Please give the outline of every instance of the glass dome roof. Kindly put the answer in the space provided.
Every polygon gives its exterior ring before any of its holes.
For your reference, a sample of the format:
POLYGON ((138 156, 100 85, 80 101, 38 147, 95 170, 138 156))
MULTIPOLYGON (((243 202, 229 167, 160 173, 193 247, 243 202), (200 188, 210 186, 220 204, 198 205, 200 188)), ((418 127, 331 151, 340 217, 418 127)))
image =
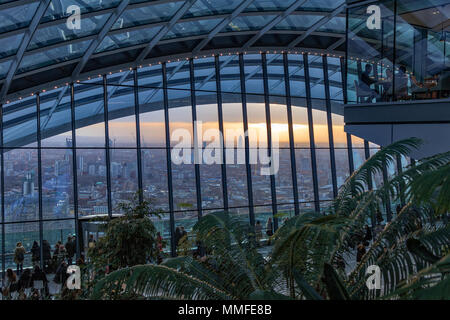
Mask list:
POLYGON ((257 51, 265 49, 296 50, 306 48, 310 49, 343 51, 345 27, 344 0, 157 0, 150 1, 136 0, 43 0, 39 1, 25 0, 12 1, 0 0, 0 98, 3 102, 27 94, 111 71, 116 72, 121 68, 135 67, 147 63, 212 53, 246 51, 257 51), (67 20, 73 13, 69 6, 77 6, 81 13, 81 29, 68 29, 67 20))

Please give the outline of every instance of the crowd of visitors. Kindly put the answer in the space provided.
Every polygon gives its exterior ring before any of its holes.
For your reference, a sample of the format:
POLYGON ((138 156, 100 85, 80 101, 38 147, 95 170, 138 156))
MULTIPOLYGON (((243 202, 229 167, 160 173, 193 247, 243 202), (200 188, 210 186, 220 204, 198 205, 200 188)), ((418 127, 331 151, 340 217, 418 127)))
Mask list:
MULTIPOLYGON (((16 273, 10 268, 7 269, 3 282, 2 291, 3 298, 10 299, 14 298, 19 299, 39 299, 49 297, 49 282, 48 275, 54 274, 52 281, 64 287, 68 278, 67 269, 69 265, 72 265, 76 250, 76 240, 75 236, 69 236, 65 245, 60 240, 54 246, 53 251, 47 239, 42 241, 42 251, 37 241, 33 242, 32 246, 28 252, 20 241, 18 242, 14 251, 14 262, 16 265, 16 273), (31 254, 32 268, 23 268, 26 254, 31 254), (43 259, 42 263, 43 269, 40 268, 41 256, 41 252, 43 259)), ((83 257, 77 261, 77 265, 83 264, 83 257)))

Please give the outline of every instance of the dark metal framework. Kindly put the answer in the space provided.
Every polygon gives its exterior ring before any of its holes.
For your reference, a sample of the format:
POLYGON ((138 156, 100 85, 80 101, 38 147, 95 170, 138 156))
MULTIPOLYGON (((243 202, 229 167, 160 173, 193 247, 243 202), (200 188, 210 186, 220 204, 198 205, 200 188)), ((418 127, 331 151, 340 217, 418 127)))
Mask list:
MULTIPOLYGON (((321 31, 320 28, 333 18, 344 15, 346 3, 336 3, 336 7, 329 7, 324 11, 320 4, 308 5, 308 1, 298 0, 288 6, 275 9, 265 8, 263 4, 257 4, 264 9, 257 12, 247 10, 254 0, 243 0, 230 11, 222 14, 189 15, 189 10, 198 2, 204 7, 203 0, 166 0, 144 1, 136 3, 126 0, 120 1, 117 5, 90 12, 88 7, 83 17, 93 17, 102 14, 110 17, 92 34, 55 43, 43 44, 35 48, 30 46, 35 31, 66 23, 66 16, 62 15, 53 20, 45 18, 50 1, 41 1, 28 27, 20 28, 2 33, 0 37, 5 38, 9 35, 24 33, 17 56, 8 70, 7 78, 0 81, 3 85, 0 94, 0 101, 14 99, 32 92, 61 85, 123 68, 135 68, 141 65, 175 57, 192 58, 206 54, 218 54, 232 42, 231 52, 241 51, 256 52, 262 49, 276 48, 280 50, 302 50, 306 47, 315 48, 319 51, 326 49, 331 42, 334 50, 344 51, 344 32, 321 31), (24 72, 18 72, 22 58, 51 49, 78 44, 84 41, 90 41, 83 54, 68 60, 65 59, 24 72), (160 20, 117 27, 117 21, 132 10, 137 8, 170 3, 171 2, 180 4, 179 8, 170 16, 160 20), (121 44, 116 48, 105 51, 97 51, 108 36, 117 42, 117 35, 150 28, 158 29, 155 35, 142 42, 121 44), (191 33, 174 38, 165 36, 178 24, 191 23, 200 26, 211 19, 218 20, 217 24, 205 32, 191 33), (293 15, 308 15, 321 17, 318 21, 307 28, 277 29, 277 25, 293 15), (237 31, 229 31, 226 27, 236 19, 253 17, 275 16, 268 23, 237 31), (44 84, 49 78, 53 82, 44 84), (56 70, 49 74, 44 71, 56 70), (30 84, 28 77, 33 78, 30 84)), ((19 0, 0 4, 0 11, 36 2, 28 0, 19 0)), ((0 58, 0 62, 7 61, 10 57, 0 58)))
MULTIPOLYGON (((39 217, 38 221, 5 222, 4 151, 12 148, 3 146, 3 116, 0 121, 1 159, 1 191, 2 269, 5 270, 5 225, 22 223, 39 222, 39 228, 41 252, 42 257, 43 223, 50 221, 74 220, 75 232, 78 238, 80 234, 78 227, 79 208, 78 202, 77 161, 77 146, 76 137, 74 84, 70 84, 71 141, 70 149, 72 153, 72 165, 74 201, 74 218, 62 219, 44 219, 42 212, 42 165, 41 152, 46 148, 41 146, 40 121, 40 95, 36 94, 38 141, 37 148, 38 152, 39 194, 39 217)), ((170 222, 171 252, 173 256, 176 251, 174 238, 175 224, 175 212, 173 196, 173 188, 169 118, 168 77, 166 63, 162 63, 161 67, 164 111, 168 191, 168 202, 170 222)), ((296 215, 301 214, 298 188, 296 158, 293 129, 293 120, 291 100, 291 87, 289 83, 289 54, 283 53, 282 58, 286 94, 285 98, 288 123, 290 160, 291 160, 292 189, 294 202, 286 203, 293 207, 296 215)), ((311 84, 309 80, 309 68, 308 53, 303 53, 303 66, 305 74, 306 97, 309 131, 309 135, 313 181, 314 205, 316 210, 320 211, 320 203, 326 200, 320 199, 317 171, 316 147, 314 136, 312 109, 311 84)), ((100 85, 103 89, 103 106, 105 129, 105 146, 106 158, 109 214, 112 215, 110 145, 108 123, 108 87, 106 75, 103 75, 103 81, 100 85)), ((328 131, 330 142, 331 161, 330 166, 332 173, 333 194, 337 193, 336 169, 332 129, 327 58, 323 57, 323 64, 328 131)), ((139 167, 137 177, 139 188, 142 188, 142 168, 140 134, 139 108, 140 104, 138 88, 139 84, 137 71, 133 69, 134 98, 136 122, 136 146, 130 149, 136 150, 139 167)), ((244 141, 245 145, 246 173, 248 200, 249 219, 251 225, 255 224, 255 208, 253 196, 253 188, 250 163, 249 138, 247 134, 244 141)), ((268 149, 271 149, 271 134, 270 101, 266 55, 262 53, 262 64, 264 93, 259 95, 265 99, 265 113, 268 137, 268 149)), ((244 132, 248 131, 247 95, 243 53, 239 54, 240 95, 243 115, 243 124, 244 132)), ((219 129, 223 132, 223 119, 221 81, 221 70, 219 57, 216 54, 214 64, 216 87, 219 129)), ((190 87, 192 110, 192 126, 196 118, 196 94, 194 71, 195 66, 191 58, 189 62, 190 78, 190 87)), ((221 176, 223 191, 224 209, 231 211, 237 207, 230 207, 228 201, 226 164, 221 166, 221 176)), ((202 211, 202 202, 200 184, 200 167, 195 170, 197 198, 197 211, 200 218, 202 211)), ((271 180, 272 212, 276 214, 278 206, 287 204, 277 202, 275 184, 275 175, 270 175, 271 180)), ((349 163, 353 164, 353 158, 350 141, 348 157, 349 163)), ((225 159, 225 144, 221 140, 222 150, 222 158, 225 159)), ((77 256, 81 249, 77 244, 77 256)), ((274 226, 277 227, 277 219, 274 219, 274 226)), ((342 87, 345 93, 345 80, 342 87)), ((350 165, 350 172, 355 169, 350 165)))

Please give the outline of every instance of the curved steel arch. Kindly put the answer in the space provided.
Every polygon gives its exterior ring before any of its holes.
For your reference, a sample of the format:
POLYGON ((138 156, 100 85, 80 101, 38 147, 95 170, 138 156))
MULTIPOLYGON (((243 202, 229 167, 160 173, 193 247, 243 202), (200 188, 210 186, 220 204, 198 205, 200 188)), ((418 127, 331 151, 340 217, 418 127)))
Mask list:
MULTIPOLYGON (((20 130, 21 124, 25 125, 36 118, 36 112, 22 112, 35 106, 34 99, 28 99, 3 108, 3 115, 5 119, 3 123, 5 146, 14 148, 28 145, 37 140, 34 131, 20 130), (7 130, 18 128, 11 132, 7 130), (18 117, 13 117, 16 112, 18 117)), ((67 93, 67 86, 41 96, 41 104, 55 100, 51 107, 40 110, 41 122, 41 133, 43 139, 69 131, 71 122, 70 117, 50 129, 46 127, 55 112, 69 111, 71 107, 70 101, 61 104, 62 97, 67 93)), ((103 86, 101 81, 94 83, 85 83, 81 82, 78 86, 78 94, 90 91, 97 86, 100 90, 92 95, 79 99, 75 96, 77 108, 89 104, 97 105, 97 111, 76 120, 76 128, 80 128, 104 121, 103 108, 103 86)), ((145 100, 140 101, 139 112, 140 114, 163 109, 163 95, 157 99, 153 99, 161 88, 158 82, 140 86, 141 89, 148 89, 150 93, 145 100)), ((108 85, 108 98, 124 96, 133 93, 134 88, 131 86, 119 85, 129 76, 129 72, 125 72, 121 75, 113 76, 108 85)), ((214 91, 201 89, 202 85, 211 80, 213 76, 209 75, 195 76, 195 82, 201 84, 195 90, 202 93, 196 96, 196 105, 210 105, 218 93, 214 91)), ((170 80, 177 72, 184 69, 188 71, 190 66, 186 63, 178 63, 168 74, 168 90, 186 92, 190 95, 190 90, 184 89, 179 89, 179 87, 190 83, 190 76, 174 80, 170 80)), ((108 119, 112 120, 132 115, 136 112, 134 102, 130 100, 129 105, 125 105, 121 108, 108 113, 108 119)), ((240 103, 241 95, 240 91, 222 91, 222 103, 240 103)), ((264 103, 264 97, 259 93, 247 92, 247 103, 264 103)), ((291 96, 292 106, 303 107, 307 106, 306 95, 302 96, 291 96)), ((169 100, 171 107, 184 107, 189 105, 187 100, 176 97, 169 100)), ((331 108, 333 113, 342 114, 341 102, 331 101, 331 108)), ((221 80, 240 80, 240 73, 221 75, 221 80)), ((271 95, 271 103, 285 104, 285 96, 271 95)), ((299 69, 295 69, 289 77, 291 80, 306 83, 306 79, 302 76, 294 75, 299 69)), ((326 106, 321 99, 313 99, 319 102, 312 105, 314 109, 326 111, 326 106)), ((246 79, 263 79, 262 70, 248 74, 246 79)), ((152 75, 157 75, 161 72, 158 69, 154 71, 142 72, 139 77, 145 78, 152 75)), ((201 68, 215 71, 214 62, 206 62, 201 65, 201 68)), ((284 74, 269 73, 268 76, 272 79, 282 79, 284 74)), ((324 80, 318 78, 313 78, 309 81, 312 87, 324 80)), ((282 58, 277 55, 269 61, 283 64, 282 58)), ((338 82, 329 81, 329 85, 340 88, 342 84, 338 82)), ((320 64, 316 64, 313 59, 309 66, 320 68, 320 64)), ((329 71, 338 72, 338 67, 329 66, 329 71)), ((322 56, 311 56, 316 60, 322 56)))
MULTIPOLYGON (((337 50, 343 43, 342 39, 343 34, 324 35, 317 31, 322 25, 342 12, 346 4, 338 5, 332 12, 316 11, 301 12, 301 10, 306 1, 298 0, 281 10, 264 10, 260 12, 250 12, 244 10, 254 1, 250 0, 243 0, 230 12, 226 14, 184 18, 186 13, 198 0, 159 0, 132 4, 128 1, 122 1, 115 7, 87 13, 87 17, 102 14, 110 14, 109 18, 100 31, 86 37, 78 38, 72 41, 77 42, 90 39, 91 43, 83 56, 77 58, 19 74, 15 71, 8 75, 7 79, 2 81, 2 101, 10 100, 22 95, 76 81, 97 74, 105 73, 120 68, 133 68, 145 63, 151 63, 170 60, 170 56, 179 56, 192 57, 212 52, 217 53, 230 51, 239 52, 269 50, 274 48, 278 50, 305 50, 299 46, 305 39, 313 37, 318 46, 312 50, 326 50, 333 42, 337 50), (158 22, 160 29, 148 43, 130 46, 107 52, 95 53, 95 49, 107 35, 124 32, 130 28, 112 30, 114 23, 128 9, 144 6, 161 4, 171 2, 183 3, 176 13, 166 22, 158 22), (182 21, 191 21, 195 22, 221 17, 219 23, 205 34, 167 40, 163 40, 164 36, 178 23, 182 21), (224 29, 234 18, 247 15, 268 15, 276 13, 276 17, 260 29, 242 33, 221 33, 224 29), (279 32, 271 31, 274 26, 291 14, 315 14, 322 16, 319 22, 302 32, 285 30, 279 32), (232 42, 237 43, 236 47, 229 47, 232 42), (254 47, 254 43, 258 43, 258 47, 254 47)), ((0 5, 0 10, 31 3, 36 1, 22 0, 0 5)), ((42 27, 60 23, 62 19, 55 21, 42 21, 42 27)), ((137 29, 155 26, 155 22, 137 26, 137 29)), ((28 42, 24 42, 22 56, 26 54, 31 37, 28 42)), ((70 40, 55 44, 55 48, 72 43, 70 40)), ((42 53, 51 47, 42 47, 42 53)), ((39 28, 40 18, 34 29, 39 28)), ((40 17, 46 13, 43 9, 40 17)))

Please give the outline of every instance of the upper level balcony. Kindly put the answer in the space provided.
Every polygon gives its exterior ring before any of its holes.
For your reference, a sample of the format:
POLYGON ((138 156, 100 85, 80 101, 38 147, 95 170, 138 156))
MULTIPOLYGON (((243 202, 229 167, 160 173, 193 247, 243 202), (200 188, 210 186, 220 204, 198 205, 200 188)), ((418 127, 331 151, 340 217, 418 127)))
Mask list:
POLYGON ((423 139, 424 145, 412 156, 419 158, 450 150, 450 83, 450 0, 383 0, 379 1, 348 1, 347 16, 346 104, 344 118, 347 132, 383 146, 400 139, 414 136, 423 139))

